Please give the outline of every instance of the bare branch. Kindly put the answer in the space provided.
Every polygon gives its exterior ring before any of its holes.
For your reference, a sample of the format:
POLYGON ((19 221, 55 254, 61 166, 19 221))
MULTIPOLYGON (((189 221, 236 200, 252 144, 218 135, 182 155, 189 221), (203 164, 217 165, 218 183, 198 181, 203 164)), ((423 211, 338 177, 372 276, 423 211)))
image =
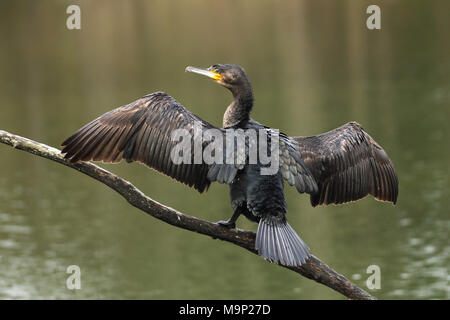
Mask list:
MULTIPOLYGON (((122 195, 130 204, 152 216, 174 226, 192 231, 218 239, 230 242, 257 254, 254 246, 255 232, 224 228, 217 224, 196 218, 182 213, 155 201, 147 196, 129 182, 100 167, 88 162, 77 163, 73 164, 65 160, 58 149, 49 146, 29 139, 0 130, 0 142, 18 149, 46 158, 77 170, 103 183, 122 195)), ((350 299, 372 300, 377 299, 351 282, 342 275, 336 272, 316 257, 312 256, 302 267, 285 267, 303 276, 330 287, 350 299)))

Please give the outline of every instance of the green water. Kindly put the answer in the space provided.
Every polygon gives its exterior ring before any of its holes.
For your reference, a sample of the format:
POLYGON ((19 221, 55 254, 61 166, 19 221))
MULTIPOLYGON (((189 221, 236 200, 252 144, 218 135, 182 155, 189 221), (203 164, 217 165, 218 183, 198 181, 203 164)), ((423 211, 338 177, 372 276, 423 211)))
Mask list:
MULTIPOLYGON (((68 1, 0 1, 0 128, 56 147, 79 127, 106 111, 157 90, 166 91, 203 119, 217 125, 222 123, 222 114, 230 99, 229 93, 209 80, 183 72, 187 65, 204 66, 224 62, 238 63, 246 69, 254 87, 256 103, 252 118, 292 135, 318 134, 353 120, 359 122, 385 149, 393 161, 400 179, 399 203, 395 206, 368 198, 348 205, 311 208, 308 197, 297 194, 293 188, 287 188, 288 220, 318 257, 380 299, 449 299, 450 155, 450 52, 449 1, 383 1, 381 30, 370 31, 365 27, 366 7, 376 1, 314 1, 270 2, 231 1, 223 2, 197 1, 77 1, 82 11, 82 29, 69 31, 66 27, 68 1), (366 288, 367 267, 378 264, 381 271, 381 289, 370 290, 366 288)), ((129 206, 123 199, 103 185, 67 167, 0 145, 0 298, 139 299, 343 299, 341 295, 328 288, 271 264, 233 245, 169 226, 129 206), (81 290, 68 290, 66 268, 75 264, 81 268, 81 290)), ((232 214, 226 186, 214 184, 204 196, 138 164, 103 165, 133 183, 152 198, 185 213, 212 221, 228 218, 232 214)), ((257 226, 241 218, 237 223, 240 228, 255 230, 257 226)))

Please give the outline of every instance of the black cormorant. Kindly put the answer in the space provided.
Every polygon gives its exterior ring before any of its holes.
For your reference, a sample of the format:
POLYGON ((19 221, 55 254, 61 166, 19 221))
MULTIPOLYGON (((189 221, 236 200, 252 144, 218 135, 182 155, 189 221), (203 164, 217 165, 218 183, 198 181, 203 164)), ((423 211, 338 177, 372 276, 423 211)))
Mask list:
MULTIPOLYGON (((104 114, 84 126, 62 143, 64 156, 72 162, 93 160, 114 163, 124 159, 129 162, 138 161, 202 192, 214 181, 228 184, 230 188, 231 202, 234 212, 229 221, 219 221, 223 226, 233 228, 238 217, 242 214, 252 221, 259 223, 256 238, 255 247, 264 259, 287 266, 301 266, 310 256, 308 247, 286 221, 286 205, 282 179, 302 193, 309 193, 312 206, 323 204, 339 204, 360 199, 369 194, 380 200, 396 203, 398 192, 398 179, 392 163, 385 151, 355 122, 351 122, 331 131, 316 136, 302 137, 291 137, 279 132, 279 170, 271 174, 261 174, 260 170, 263 166, 260 162, 240 164, 193 162, 189 161, 174 163, 171 158, 171 151, 177 143, 172 136, 174 129, 183 129, 192 134, 196 124, 202 132, 216 128, 224 137, 227 129, 240 129, 246 133, 249 129, 265 130, 269 136, 274 134, 274 130, 264 126, 250 118, 254 100, 252 88, 245 72, 240 66, 229 64, 216 64, 207 69, 187 67, 187 71, 207 76, 231 91, 233 100, 226 110, 223 119, 223 128, 217 128, 193 114, 172 97, 162 92, 156 92, 104 114)), ((197 156, 193 147, 188 158, 192 160, 197 156)), ((200 144, 202 151, 208 143, 202 140, 200 144)), ((247 143, 244 154, 247 160, 249 156, 247 143)))

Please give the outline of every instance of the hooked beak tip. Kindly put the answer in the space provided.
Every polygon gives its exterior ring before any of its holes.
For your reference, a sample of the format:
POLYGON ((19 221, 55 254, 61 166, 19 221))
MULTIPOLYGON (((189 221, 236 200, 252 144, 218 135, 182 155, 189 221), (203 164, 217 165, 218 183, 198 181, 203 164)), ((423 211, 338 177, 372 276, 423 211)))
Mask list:
POLYGON ((188 65, 185 69, 185 72, 190 72, 195 73, 206 76, 213 79, 217 81, 222 79, 222 76, 217 72, 213 70, 205 69, 189 66, 188 65))

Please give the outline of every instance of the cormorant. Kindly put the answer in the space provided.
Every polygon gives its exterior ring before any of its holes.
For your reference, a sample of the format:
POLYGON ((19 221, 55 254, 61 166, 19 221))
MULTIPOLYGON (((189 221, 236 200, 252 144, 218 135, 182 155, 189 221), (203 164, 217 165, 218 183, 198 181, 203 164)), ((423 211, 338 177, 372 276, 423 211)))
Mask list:
MULTIPOLYGON (((283 179, 300 192, 309 194, 312 206, 323 204, 339 204, 360 199, 369 194, 380 200, 396 203, 398 192, 398 179, 392 163, 385 151, 355 122, 351 122, 331 131, 316 136, 302 137, 291 137, 279 132, 279 170, 272 174, 261 174, 262 162, 239 164, 195 162, 187 161, 179 163, 172 162, 171 153, 177 143, 172 136, 174 129, 184 129, 192 135, 196 124, 203 133, 210 129, 217 129, 224 137, 228 129, 247 131, 252 129, 265 131, 268 136, 275 136, 275 131, 249 118, 254 103, 252 87, 245 72, 240 66, 229 64, 217 64, 205 69, 187 67, 186 71, 207 76, 231 91, 233 100, 226 110, 223 119, 223 128, 217 128, 196 116, 172 97, 163 92, 156 92, 108 112, 87 124, 62 143, 64 156, 72 162, 94 160, 113 164, 124 159, 129 162, 138 161, 203 193, 213 181, 228 184, 234 213, 228 221, 218 221, 225 227, 234 228, 237 218, 242 214, 252 221, 259 223, 256 237, 255 248, 262 257, 272 262, 288 266, 301 266, 310 256, 308 247, 286 221, 286 204, 283 186, 283 179)), ((188 149, 188 161, 197 157, 195 148, 188 149)), ((247 140, 244 153, 247 161, 249 157, 249 145, 247 140)), ((201 140, 200 145, 203 151, 209 143, 201 140)), ((229 153, 224 145, 224 152, 229 153)), ((243 150, 234 150, 238 153, 243 150)))

